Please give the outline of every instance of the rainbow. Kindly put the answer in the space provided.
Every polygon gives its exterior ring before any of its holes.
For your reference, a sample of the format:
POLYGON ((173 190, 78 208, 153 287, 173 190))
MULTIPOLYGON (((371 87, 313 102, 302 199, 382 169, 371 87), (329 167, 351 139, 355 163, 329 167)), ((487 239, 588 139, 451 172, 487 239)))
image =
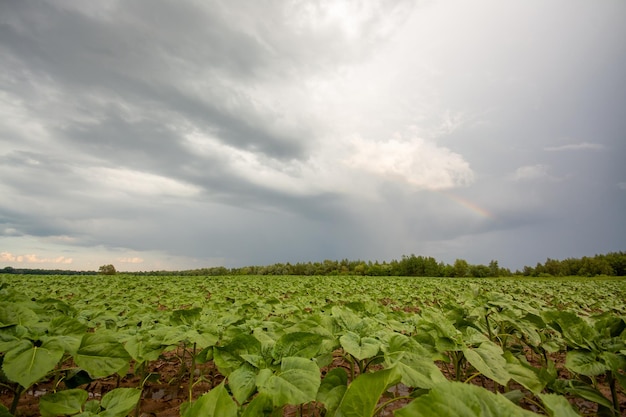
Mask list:
POLYGON ((481 216, 485 218, 492 219, 496 219, 495 215, 486 209, 469 200, 464 198, 445 191, 437 190, 438 193, 446 197, 464 207, 481 216))

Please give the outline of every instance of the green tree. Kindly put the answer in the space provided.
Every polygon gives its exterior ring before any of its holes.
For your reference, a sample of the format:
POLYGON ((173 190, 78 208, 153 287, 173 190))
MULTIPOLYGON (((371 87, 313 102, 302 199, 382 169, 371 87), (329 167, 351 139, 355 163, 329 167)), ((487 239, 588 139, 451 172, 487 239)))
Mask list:
POLYGON ((103 265, 99 267, 99 273, 105 275, 114 275, 116 274, 116 270, 114 266, 111 264, 107 264, 109 265, 103 265))
POLYGON ((455 277, 464 277, 468 276, 469 270, 469 266, 468 262, 462 259, 456 259, 454 263, 453 269, 453 273, 455 277))
POLYGON ((560 261, 548 258, 547 259, 544 265, 544 272, 553 276, 561 276, 563 275, 563 271, 562 264, 560 261))
POLYGON ((492 277, 498 277, 500 274, 500 269, 497 260, 491 260, 488 267, 489 269, 489 276, 492 277))
POLYGON ((490 268, 488 266, 482 265, 478 264, 480 265, 471 265, 469 268, 469 276, 478 278, 482 278, 490 276, 492 276, 490 268))

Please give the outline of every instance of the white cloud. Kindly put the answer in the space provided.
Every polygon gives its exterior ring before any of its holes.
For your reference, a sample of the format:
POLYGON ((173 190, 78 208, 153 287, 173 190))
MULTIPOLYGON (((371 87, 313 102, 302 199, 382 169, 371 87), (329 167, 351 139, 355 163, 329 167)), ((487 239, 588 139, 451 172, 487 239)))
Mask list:
POLYGON ((73 258, 67 258, 63 256, 59 256, 55 258, 42 258, 35 254, 31 254, 17 255, 7 252, 2 252, 0 255, 0 260, 4 262, 29 263, 41 264, 45 263, 52 264, 73 264, 73 258))
POLYGON ((371 173, 381 177, 393 180, 399 180, 421 189, 429 189, 433 190, 450 188, 467 185, 473 181, 474 177, 468 162, 464 160, 462 156, 453 152, 446 148, 437 146, 421 139, 415 139, 410 141, 394 139, 386 141, 367 141, 357 137, 352 142, 351 154, 344 160, 344 164, 351 168, 371 173))
POLYGON ((559 151, 567 151, 590 150, 603 150, 607 148, 603 145, 598 143, 582 142, 583 143, 572 144, 568 144, 559 146, 545 147, 544 150, 552 152, 559 151))
POLYGON ((5 228, 2 233, 3 236, 20 236, 21 234, 17 229, 10 227, 6 228, 5 228))
POLYGON ((534 165, 524 166, 517 169, 510 177, 512 180, 519 181, 535 180, 549 177, 548 171, 549 167, 545 165, 539 164, 534 165))
POLYGON ((158 175, 122 168, 92 167, 94 168, 79 169, 83 176, 90 179, 100 189, 103 196, 111 194, 123 193, 142 196, 157 196, 161 195, 187 197, 191 197, 199 193, 200 189, 196 186, 173 179, 158 175))
POLYGON ((626 182, 621 182, 617 184, 618 188, 622 190, 626 190, 626 182))
POLYGON ((128 257, 124 258, 119 258, 118 261, 122 263, 138 264, 144 262, 144 259, 139 257, 128 257))
POLYGON ((7 252, 3 252, 1 253, 0 254, 0 260, 4 262, 15 262, 17 259, 17 257, 11 253, 7 252))

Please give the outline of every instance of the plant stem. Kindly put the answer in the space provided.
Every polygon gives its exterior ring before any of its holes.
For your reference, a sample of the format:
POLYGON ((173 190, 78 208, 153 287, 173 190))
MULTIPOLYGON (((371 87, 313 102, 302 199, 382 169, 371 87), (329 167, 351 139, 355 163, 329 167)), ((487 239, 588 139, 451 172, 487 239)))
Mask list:
POLYGON ((396 397, 389 400, 385 402, 375 409, 373 415, 377 415, 378 414, 388 405, 396 401, 402 400, 405 399, 411 399, 411 397, 409 396, 399 396, 401 397, 396 397))
MULTIPOLYGON (((468 383, 473 379, 478 376, 482 374, 479 372, 477 372, 473 374, 468 378, 464 381, 464 383, 468 383)), ((484 386, 484 383, 483 384, 484 386)))
POLYGON ((452 354, 453 358, 455 373, 455 378, 457 382, 462 380, 461 379, 461 363, 460 365, 461 359, 460 352, 453 352, 452 354))
POLYGON ((614 376, 613 375, 612 371, 609 370, 607 373, 607 378, 609 385, 612 397, 613 407, 614 408, 613 413, 618 412, 619 414, 619 402, 616 384, 616 380, 614 376))
POLYGON ((194 342, 193 347, 193 352, 191 358, 191 366, 189 376, 188 390, 189 402, 191 402, 193 397, 193 386, 195 370, 196 360, 196 351, 197 347, 196 342, 194 342))
POLYGON ((19 401, 19 400, 24 389, 22 386, 18 386, 14 393, 13 401, 12 401, 9 412, 13 415, 15 415, 19 401))
POLYGON ((490 324, 488 318, 490 313, 486 313, 488 314, 485 314, 485 318, 486 326, 488 331, 489 337, 490 340, 493 341, 493 336, 490 324))

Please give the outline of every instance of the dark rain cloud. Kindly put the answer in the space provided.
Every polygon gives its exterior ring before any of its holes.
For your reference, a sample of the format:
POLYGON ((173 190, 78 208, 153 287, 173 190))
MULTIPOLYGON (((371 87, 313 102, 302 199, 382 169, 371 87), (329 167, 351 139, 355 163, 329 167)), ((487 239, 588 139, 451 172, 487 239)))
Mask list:
POLYGON ((555 257, 579 256, 624 249, 626 197, 624 167, 626 120, 621 114, 626 105, 626 39, 624 3, 615 0, 594 6, 582 1, 542 3, 455 2, 339 1, 192 2, 188 1, 68 2, 0 2, 0 115, 0 250, 12 253, 75 253, 77 267, 93 248, 114 254, 158 252, 178 268, 217 259, 229 265, 350 258, 384 260, 411 253, 431 255, 446 261, 462 258, 485 263, 494 258, 513 268, 555 257))

